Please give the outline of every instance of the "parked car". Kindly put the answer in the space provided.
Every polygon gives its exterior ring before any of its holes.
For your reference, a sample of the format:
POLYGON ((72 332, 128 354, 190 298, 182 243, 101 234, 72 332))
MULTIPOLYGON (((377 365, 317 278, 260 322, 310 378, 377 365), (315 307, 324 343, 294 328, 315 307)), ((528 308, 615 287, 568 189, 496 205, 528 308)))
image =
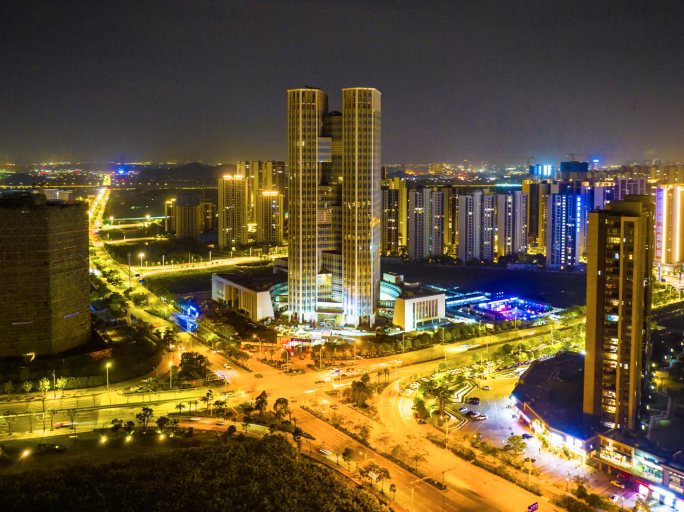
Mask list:
POLYGON ((617 502, 618 498, 619 498, 617 494, 613 494, 609 496, 609 499, 613 502, 617 502))
POLYGON ((337 410, 339 406, 336 404, 332 404, 331 407, 333 410, 337 410))
POLYGON ((534 436, 531 434, 529 434, 525 433, 524 435, 523 433, 521 437, 524 439, 532 439, 534 436))
POLYGON ((475 419, 478 421, 482 421, 488 419, 487 415, 485 414, 479 414, 479 412, 475 419))
POLYGON ((464 413, 468 411, 467 407, 464 406, 459 409, 460 414, 461 413, 464 413))
POLYGON ((536 462, 536 458, 532 457, 533 458, 527 457, 524 460, 524 462, 527 462, 531 460, 532 463, 535 463, 536 462))
POLYGON ((417 421, 418 424, 426 424, 426 421, 422 419, 418 418, 417 421))
POLYGON ((611 484, 612 485, 621 489, 625 489, 625 485, 621 482, 618 480, 614 480, 610 482, 611 484))
POLYGON ((485 385, 484 387, 483 385, 481 389, 484 390, 489 390, 492 388, 489 386, 485 385))
POLYGON ((52 443, 41 443, 37 445, 36 452, 39 453, 61 453, 67 450, 65 446, 52 443))
POLYGON ((468 403, 472 405, 479 405, 480 403, 480 398, 476 397, 471 397, 473 398, 469 398, 468 403))

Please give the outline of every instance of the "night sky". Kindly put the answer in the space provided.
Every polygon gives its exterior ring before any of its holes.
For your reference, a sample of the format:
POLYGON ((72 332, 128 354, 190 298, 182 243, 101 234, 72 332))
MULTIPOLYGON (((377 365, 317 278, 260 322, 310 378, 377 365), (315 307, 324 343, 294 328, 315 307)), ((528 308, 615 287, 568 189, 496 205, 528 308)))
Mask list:
POLYGON ((496 163, 522 163, 522 156, 536 156, 538 163, 558 163, 567 152, 612 163, 656 158, 673 161, 684 160, 684 1, 645 0, 430 1, 202 1, 61 1, 2 0, 0 10, 0 160, 14 162, 110 160, 125 161, 198 160, 218 162, 286 157, 286 89, 312 85, 329 92, 331 109, 340 109, 342 87, 373 86, 382 92, 383 123, 382 156, 383 163, 484 160, 496 163))

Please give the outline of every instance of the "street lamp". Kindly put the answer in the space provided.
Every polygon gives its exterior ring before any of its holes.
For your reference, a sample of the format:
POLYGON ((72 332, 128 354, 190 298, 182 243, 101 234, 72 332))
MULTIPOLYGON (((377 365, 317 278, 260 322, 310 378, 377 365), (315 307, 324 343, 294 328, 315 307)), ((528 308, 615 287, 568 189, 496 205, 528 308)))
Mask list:
POLYGON ((354 344, 354 365, 355 367, 356 355, 356 344, 360 343, 360 341, 361 340, 357 339, 354 344))
POLYGON ((172 372, 173 362, 170 362, 170 391, 172 388, 172 372))
POLYGON ((141 262, 140 266, 142 267, 143 265, 143 261, 144 253, 140 253, 139 256, 141 260, 141 262))
POLYGON ((319 351, 319 370, 322 369, 322 355, 324 351, 321 345, 321 349, 319 351))
POLYGON ((262 340, 257 335, 253 335, 253 339, 257 339, 259 340, 260 348, 260 358, 263 358, 262 351, 262 340))
POLYGON ((109 368, 111 365, 111 363, 107 363, 106 366, 107 384, 107 391, 109 391, 109 383, 108 374, 109 368))

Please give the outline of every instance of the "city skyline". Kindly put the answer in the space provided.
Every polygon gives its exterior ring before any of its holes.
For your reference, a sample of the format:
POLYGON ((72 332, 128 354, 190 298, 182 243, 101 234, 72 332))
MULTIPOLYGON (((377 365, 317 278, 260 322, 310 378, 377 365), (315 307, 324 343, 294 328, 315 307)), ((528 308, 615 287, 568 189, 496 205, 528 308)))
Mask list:
MULTIPOLYGON (((142 8, 131 2, 94 8, 77 1, 69 12, 45 2, 3 4, 3 18, 13 20, 2 36, 8 51, 8 67, 14 70, 0 88, 4 98, 3 115, 14 122, 0 128, 0 160, 14 162, 108 160, 123 161, 174 160, 232 161, 286 158, 283 90, 309 84, 329 90, 352 85, 373 86, 385 92, 384 102, 393 115, 384 121, 386 162, 487 160, 495 163, 520 161, 529 154, 542 163, 557 163, 571 153, 612 163, 656 158, 673 161, 683 159, 681 101, 682 69, 676 64, 684 43, 675 36, 684 5, 668 1, 655 6, 623 5, 615 7, 607 2, 537 4, 493 2, 471 5, 440 2, 421 10, 408 3, 314 3, 265 2, 260 5, 209 3, 142 8), (260 25, 269 38, 258 43, 244 31, 260 25), (298 47, 309 47, 310 58, 299 62, 291 56, 298 47), (255 79, 265 70, 280 78, 277 82, 255 79), (296 29, 303 26, 316 27, 313 33, 296 29), (322 43, 310 45, 312 36, 322 43)), ((335 92, 330 101, 341 104, 341 93, 335 92)))

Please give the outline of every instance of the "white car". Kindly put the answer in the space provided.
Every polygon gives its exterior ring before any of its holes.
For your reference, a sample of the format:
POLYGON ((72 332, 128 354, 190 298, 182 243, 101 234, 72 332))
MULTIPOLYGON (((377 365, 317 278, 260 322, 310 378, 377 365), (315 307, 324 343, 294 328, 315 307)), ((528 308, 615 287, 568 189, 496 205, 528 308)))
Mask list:
POLYGON ((229 369, 232 367, 230 365, 226 363, 225 365, 224 363, 224 368, 229 369))
POLYGON ((484 387, 483 385, 481 389, 484 390, 489 390, 492 388, 489 386, 485 385, 484 387))
POLYGON ((612 485, 621 489, 625 489, 625 485, 621 482, 617 480, 614 480, 610 482, 611 484, 612 485))

